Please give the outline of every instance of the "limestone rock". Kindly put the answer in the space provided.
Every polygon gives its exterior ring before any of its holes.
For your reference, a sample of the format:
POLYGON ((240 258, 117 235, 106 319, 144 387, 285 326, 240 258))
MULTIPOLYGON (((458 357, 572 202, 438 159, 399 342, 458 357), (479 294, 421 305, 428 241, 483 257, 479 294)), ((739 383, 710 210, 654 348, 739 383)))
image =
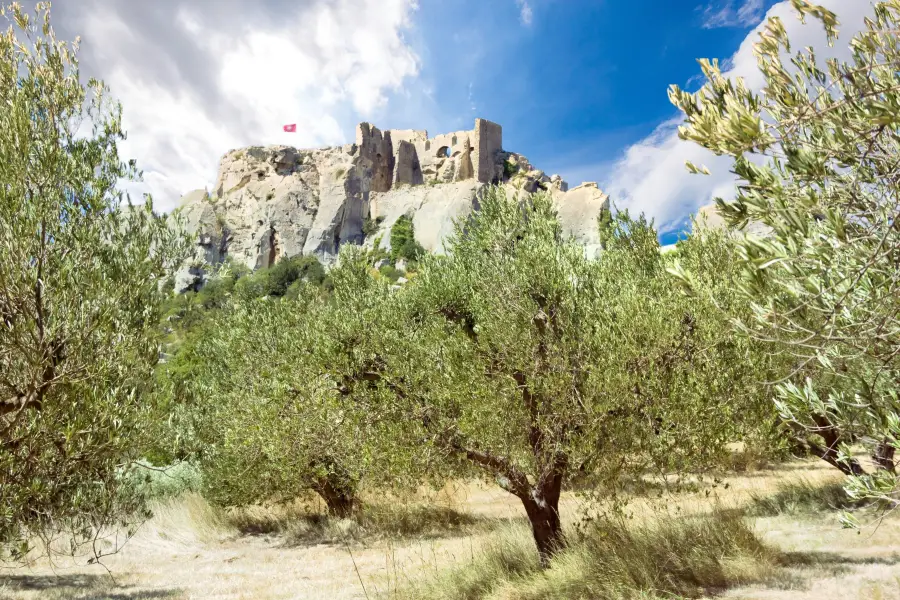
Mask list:
POLYGON ((532 166, 524 156, 502 150, 502 127, 478 118, 473 129, 429 137, 425 130, 381 130, 365 122, 358 126, 354 143, 322 149, 299 149, 287 146, 250 147, 230 151, 223 156, 212 193, 200 189, 185 195, 177 212, 187 232, 198 236, 194 256, 178 271, 178 290, 197 289, 212 268, 229 258, 252 269, 268 267, 285 257, 314 254, 327 264, 334 262, 343 244, 379 244, 389 249, 391 228, 401 215, 411 215, 417 240, 428 252, 444 252, 444 240, 453 233, 455 224, 476 209, 479 192, 488 184, 504 184, 512 195, 549 190, 559 208, 564 231, 581 243, 592 256, 599 247, 596 216, 609 200, 594 184, 570 189, 559 175, 549 176, 532 166), (375 233, 370 232, 373 222, 378 223, 375 233))
POLYGON ((596 183, 590 182, 578 186, 567 191, 560 189, 555 189, 552 193, 560 218, 564 235, 573 237, 579 244, 584 245, 586 257, 594 258, 599 254, 601 247, 597 217, 604 210, 609 210, 610 206, 608 195, 603 193, 598 187, 596 183))
POLYGON ((393 226, 402 215, 411 215, 416 240, 426 251, 439 253, 443 252, 443 241, 453 232, 456 221, 467 216, 474 209, 477 192, 485 185, 471 180, 440 185, 407 187, 394 190, 386 194, 371 194, 370 207, 372 218, 383 218, 379 230, 371 237, 373 241, 380 238, 380 246, 385 249, 390 249, 390 233, 393 226))

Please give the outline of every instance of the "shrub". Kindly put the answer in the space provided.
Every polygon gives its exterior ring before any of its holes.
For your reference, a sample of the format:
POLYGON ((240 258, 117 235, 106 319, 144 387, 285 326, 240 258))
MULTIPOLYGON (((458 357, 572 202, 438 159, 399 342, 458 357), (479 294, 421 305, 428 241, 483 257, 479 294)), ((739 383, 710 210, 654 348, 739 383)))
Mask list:
POLYGON ((404 273, 400 270, 389 264, 387 264, 380 267, 379 272, 381 275, 392 282, 396 282, 404 273))
POLYGON ((402 258, 408 261, 414 261, 419 259, 425 252, 424 248, 415 240, 414 233, 414 225, 411 217, 407 215, 402 215, 394 224, 391 229, 391 235, 390 239, 391 247, 390 259, 395 262, 402 258))
POLYGON ((297 256, 283 259, 270 268, 260 270, 247 277, 241 278, 236 287, 243 297, 256 298, 265 296, 276 297, 284 297, 295 282, 304 281, 316 286, 322 285, 326 277, 324 267, 315 256, 297 256))
POLYGON ((383 216, 379 216, 374 219, 370 217, 366 217, 363 224, 362 229, 363 235, 367 237, 375 233, 385 218, 383 216))
POLYGON ((504 163, 504 175, 506 179, 512 178, 518 171, 518 167, 509 160, 507 159, 504 163))

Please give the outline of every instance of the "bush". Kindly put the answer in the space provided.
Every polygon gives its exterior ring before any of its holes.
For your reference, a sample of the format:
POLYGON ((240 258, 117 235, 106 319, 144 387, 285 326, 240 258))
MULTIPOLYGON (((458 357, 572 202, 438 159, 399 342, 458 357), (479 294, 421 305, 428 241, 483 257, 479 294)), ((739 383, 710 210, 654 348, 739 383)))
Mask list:
POLYGON ((246 277, 241 277, 235 287, 241 295, 250 298, 255 298, 267 296, 274 297, 282 297, 288 295, 288 290, 297 282, 303 281, 316 286, 322 286, 327 278, 324 267, 315 256, 294 256, 280 261, 268 269, 262 269, 246 277))
POLYGON ((404 273, 400 270, 389 264, 386 264, 379 268, 379 273, 388 280, 392 282, 396 282, 404 273))
POLYGON ((391 229, 391 235, 390 239, 391 251, 390 256, 391 260, 395 262, 399 259, 404 259, 408 261, 417 261, 425 252, 424 248, 415 240, 414 233, 414 227, 412 218, 407 215, 402 215, 394 224, 391 229))
POLYGON ((297 256, 280 261, 266 271, 261 271, 260 276, 266 279, 265 287, 266 295, 276 297, 284 296, 291 284, 299 280, 305 281, 317 285, 321 284, 325 276, 324 267, 315 256, 297 256))
POLYGON ((379 216, 374 219, 367 217, 364 221, 362 228, 363 235, 367 237, 375 233, 385 218, 383 216, 379 216))

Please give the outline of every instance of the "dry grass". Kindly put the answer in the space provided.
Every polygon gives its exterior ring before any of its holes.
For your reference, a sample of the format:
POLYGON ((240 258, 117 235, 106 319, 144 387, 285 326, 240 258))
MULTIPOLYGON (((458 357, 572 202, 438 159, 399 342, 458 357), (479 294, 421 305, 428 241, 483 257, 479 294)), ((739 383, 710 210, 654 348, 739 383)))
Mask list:
POLYGON ((342 519, 331 517, 318 511, 311 511, 306 504, 298 503, 284 506, 268 507, 253 507, 227 512, 222 519, 242 535, 281 535, 287 545, 332 544, 355 542, 372 543, 384 540, 426 539, 467 535, 480 531, 488 531, 494 528, 500 520, 476 515, 445 506, 431 506, 418 503, 383 504, 367 504, 351 519, 342 519))
POLYGON ((504 531, 482 547, 472 558, 434 575, 426 582, 395 591, 392 597, 444 600, 568 600, 585 599, 608 600, 651 597, 697 597, 709 590, 772 578, 777 571, 777 553, 763 545, 737 512, 716 510, 708 515, 679 518, 663 515, 640 522, 619 519, 600 522, 581 535, 571 540, 567 548, 553 560, 552 569, 542 570, 537 561, 530 533, 525 524, 504 531))
POLYGON ((785 515, 807 515, 825 513, 832 511, 855 509, 863 507, 865 503, 851 498, 847 495, 840 481, 821 483, 815 483, 802 477, 795 480, 782 482, 778 485, 776 494, 756 494, 752 504, 747 511, 750 516, 766 517, 785 515))
MULTIPOLYGON (((632 518, 625 529, 613 527, 592 546, 584 542, 559 558, 551 571, 537 573, 528 529, 521 524, 521 507, 513 497, 488 485, 461 482, 411 500, 368 498, 370 508, 359 521, 348 524, 313 516, 317 509, 307 503, 227 514, 212 508, 201 498, 190 495, 156 506, 155 516, 119 554, 109 557, 103 566, 86 566, 83 560, 50 565, 45 563, 0 574, 0 598, 14 600, 131 600, 166 598, 190 600, 372 599, 397 593, 456 572, 460 587, 485 581, 484 572, 493 573, 501 584, 480 590, 494 599, 578 598, 578 592, 590 598, 640 597, 640 590, 655 586, 689 597, 710 589, 719 597, 745 599, 852 600, 867 598, 900 599, 900 519, 889 519, 860 533, 840 529, 835 511, 820 512, 833 504, 832 491, 816 492, 841 478, 820 461, 798 461, 774 468, 752 469, 724 478, 717 487, 699 481, 692 491, 635 500, 631 506, 632 518), (706 530, 704 546, 721 549, 720 556, 681 557, 702 518, 716 503, 733 508, 749 507, 758 514, 744 523, 768 546, 785 552, 774 567, 771 556, 747 542, 733 529, 725 538, 743 539, 736 547, 716 542, 712 531, 706 530), (491 555, 494 563, 468 575, 452 566, 469 564, 491 555), (612 595, 612 581, 625 582, 622 595, 612 595), (803 490, 786 493, 790 482, 803 480, 803 490), (759 498, 774 498, 764 511, 759 498)), ((562 502, 565 515, 574 518, 580 505, 577 498, 568 493, 562 502)))

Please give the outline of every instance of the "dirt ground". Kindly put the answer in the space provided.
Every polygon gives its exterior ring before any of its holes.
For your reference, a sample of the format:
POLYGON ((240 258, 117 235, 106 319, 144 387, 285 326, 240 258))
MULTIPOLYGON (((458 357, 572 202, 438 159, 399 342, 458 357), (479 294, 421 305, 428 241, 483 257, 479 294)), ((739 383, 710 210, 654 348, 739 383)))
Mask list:
MULTIPOLYGON (((470 556, 489 533, 435 539, 363 544, 291 544, 276 536, 226 536, 196 518, 198 508, 178 502, 158 512, 120 552, 103 560, 105 564, 86 566, 83 561, 57 561, 53 566, 45 562, 0 573, 0 598, 12 600, 138 600, 161 599, 194 600, 243 600, 356 599, 375 598, 399 583, 470 556)), ((825 600, 900 599, 900 518, 892 518, 858 532, 841 528, 833 513, 818 516, 757 518, 754 526, 767 542, 787 552, 792 561, 788 576, 771 585, 732 589, 719 597, 748 600, 825 600)), ((801 477, 814 482, 837 478, 835 472, 819 461, 795 461, 776 470, 759 471, 729 478, 713 492, 723 503, 735 505, 756 495, 773 494, 782 479, 801 477)), ((448 492, 457 507, 485 517, 518 518, 522 509, 505 492, 478 484, 458 485, 448 492)), ((663 499, 668 510, 694 510, 710 504, 705 494, 684 494, 663 499)), ((568 516, 577 512, 578 500, 568 495, 562 509, 568 516)))

